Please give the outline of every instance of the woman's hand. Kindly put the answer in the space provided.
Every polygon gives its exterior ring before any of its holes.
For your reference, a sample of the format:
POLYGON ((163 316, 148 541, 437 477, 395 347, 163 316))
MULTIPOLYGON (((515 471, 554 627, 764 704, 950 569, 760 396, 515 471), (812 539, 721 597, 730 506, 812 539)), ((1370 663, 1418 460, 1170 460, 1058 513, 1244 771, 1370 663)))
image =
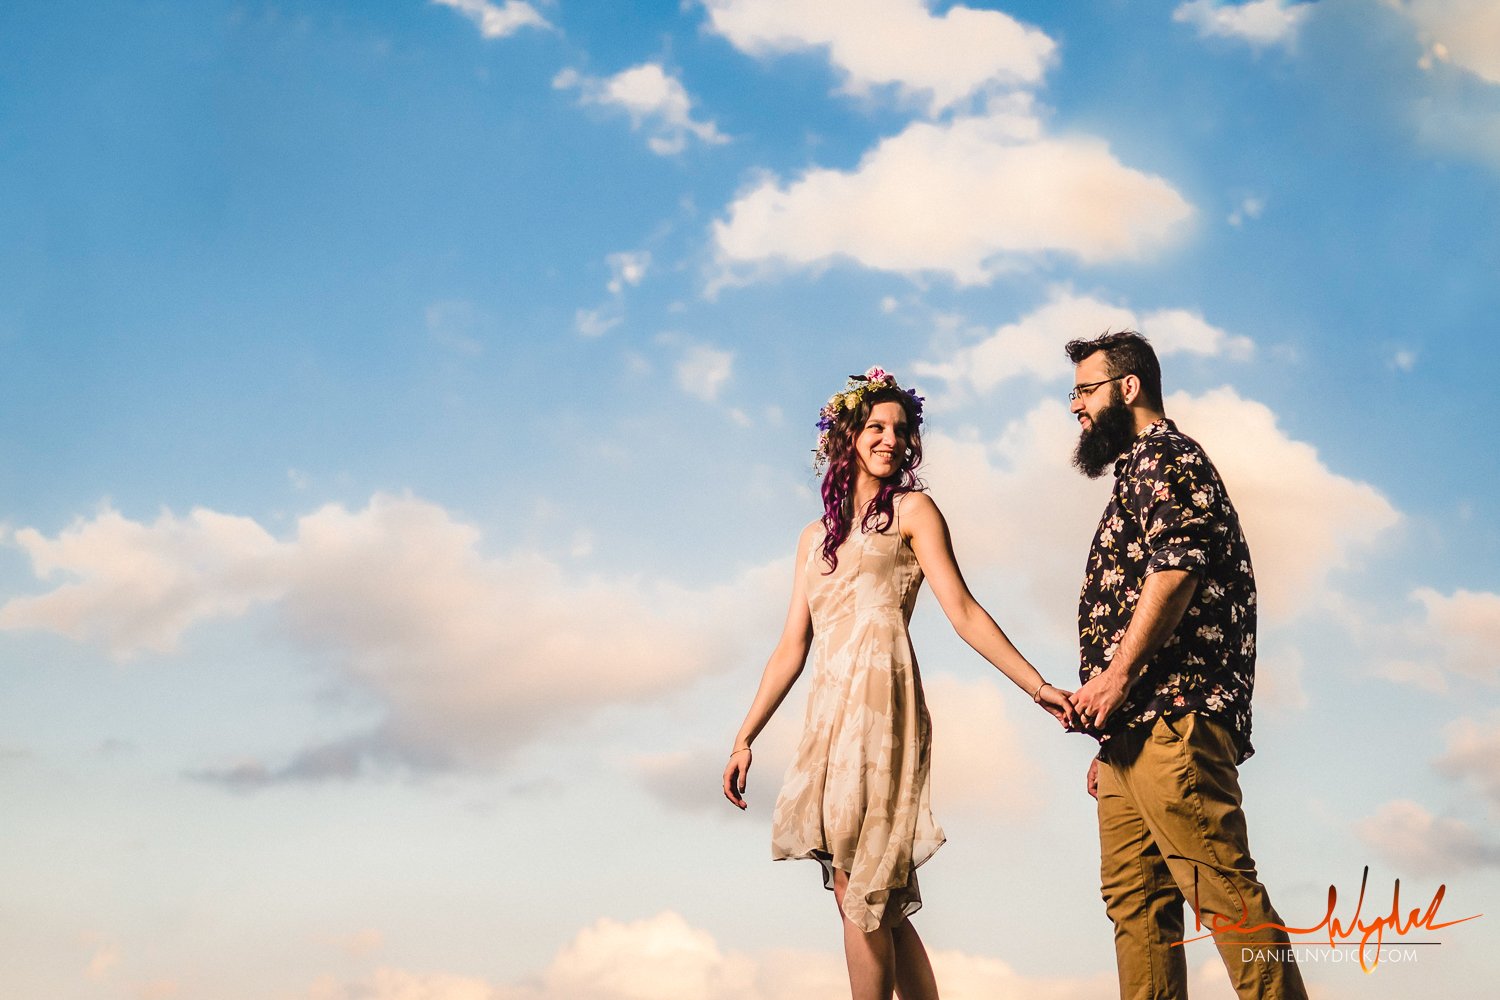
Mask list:
POLYGON ((1065 729, 1073 729, 1078 727, 1078 718, 1076 709, 1072 701, 1072 693, 1058 688, 1049 683, 1043 685, 1036 695, 1036 702, 1063 725, 1065 729))
POLYGON ((747 747, 732 753, 726 766, 723 778, 723 791, 726 798, 742 811, 748 806, 742 795, 747 786, 747 777, 752 761, 752 751, 747 747))

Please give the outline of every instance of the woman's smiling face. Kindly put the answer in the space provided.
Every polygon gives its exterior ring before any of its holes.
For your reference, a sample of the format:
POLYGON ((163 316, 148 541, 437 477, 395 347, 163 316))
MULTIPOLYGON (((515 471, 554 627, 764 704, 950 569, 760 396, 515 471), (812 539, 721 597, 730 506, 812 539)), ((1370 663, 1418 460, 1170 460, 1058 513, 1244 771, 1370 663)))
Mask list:
POLYGON ((910 439, 910 434, 905 410, 899 402, 889 401, 875 404, 855 438, 854 447, 858 468, 877 480, 884 480, 896 474, 905 463, 910 439))

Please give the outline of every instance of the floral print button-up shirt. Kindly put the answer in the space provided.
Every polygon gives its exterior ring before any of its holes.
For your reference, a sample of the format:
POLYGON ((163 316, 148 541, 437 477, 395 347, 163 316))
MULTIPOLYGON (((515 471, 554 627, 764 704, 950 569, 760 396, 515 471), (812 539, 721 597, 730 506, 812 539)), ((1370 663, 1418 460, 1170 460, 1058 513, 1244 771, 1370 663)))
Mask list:
POLYGON ((1091 546, 1080 598, 1081 681, 1089 680, 1108 666, 1132 617, 1146 576, 1161 569, 1186 569, 1198 576, 1197 589, 1176 630, 1145 666, 1100 736, 1103 754, 1110 739, 1152 724, 1156 718, 1195 712, 1215 719, 1230 730, 1241 762, 1253 753, 1250 738, 1256 633, 1256 591, 1248 548, 1235 510, 1217 472, 1199 444, 1181 433, 1171 420, 1160 419, 1141 431, 1129 452, 1116 462, 1114 490, 1091 546))

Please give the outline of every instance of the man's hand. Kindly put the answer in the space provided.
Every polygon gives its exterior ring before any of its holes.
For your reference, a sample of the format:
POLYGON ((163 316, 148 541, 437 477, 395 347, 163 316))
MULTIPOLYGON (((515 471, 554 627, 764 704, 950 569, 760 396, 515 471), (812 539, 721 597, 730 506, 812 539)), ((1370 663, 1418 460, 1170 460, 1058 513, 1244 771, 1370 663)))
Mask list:
POLYGON ((1099 760, 1095 757, 1091 762, 1087 772, 1086 781, 1086 790, 1089 795, 1097 800, 1098 796, 1097 791, 1099 760))
POLYGON ((1098 731, 1103 729, 1109 717, 1124 700, 1129 688, 1129 681, 1124 670, 1111 666, 1088 681, 1074 693, 1072 700, 1081 721, 1085 727, 1098 731))

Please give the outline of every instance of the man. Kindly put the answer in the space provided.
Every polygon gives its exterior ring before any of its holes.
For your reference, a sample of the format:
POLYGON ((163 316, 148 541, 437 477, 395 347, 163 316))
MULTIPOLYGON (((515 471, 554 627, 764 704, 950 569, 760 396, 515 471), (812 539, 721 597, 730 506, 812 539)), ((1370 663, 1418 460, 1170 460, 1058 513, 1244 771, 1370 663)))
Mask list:
POLYGON ((1102 894, 1114 928, 1121 997, 1126 1000, 1186 997, 1183 900, 1193 903, 1204 931, 1234 923, 1214 936, 1239 997, 1301 1000, 1307 995, 1283 930, 1264 926, 1281 923, 1258 879, 1248 845, 1237 768, 1250 754, 1250 702, 1254 676, 1256 595, 1249 554, 1235 510, 1216 471, 1199 445, 1164 416, 1159 362, 1146 338, 1128 331, 1068 343, 1066 350, 1076 369, 1071 408, 1082 428, 1073 463, 1091 479, 1113 467, 1115 486, 1091 547, 1080 602, 1081 685, 1074 706, 1102 748, 1088 770, 1088 791, 1098 802, 1102 894))

